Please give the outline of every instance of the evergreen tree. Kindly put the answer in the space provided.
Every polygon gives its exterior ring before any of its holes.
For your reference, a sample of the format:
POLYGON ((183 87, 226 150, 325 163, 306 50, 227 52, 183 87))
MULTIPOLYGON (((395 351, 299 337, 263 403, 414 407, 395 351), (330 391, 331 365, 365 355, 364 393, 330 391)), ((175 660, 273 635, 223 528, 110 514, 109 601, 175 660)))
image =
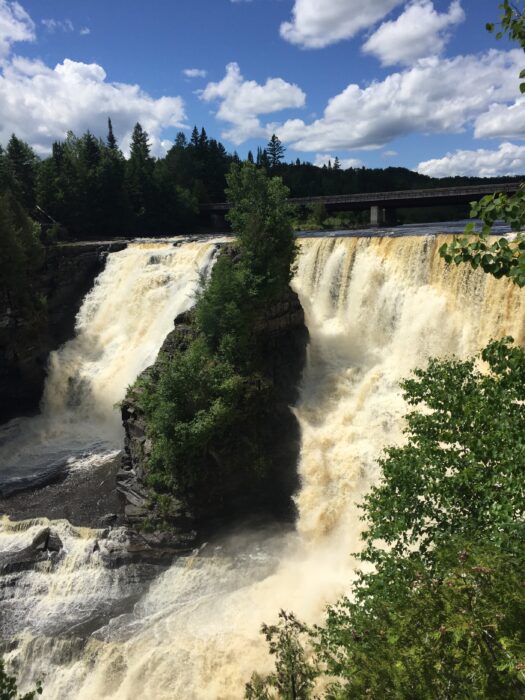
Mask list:
POLYGON ((267 145, 266 149, 268 158, 269 165, 272 169, 279 165, 282 161, 284 154, 286 150, 277 136, 274 133, 267 145))
POLYGON ((247 159, 250 163, 254 164, 254 158, 253 154, 251 150, 249 150, 247 155, 247 159))
POLYGON ((195 147, 195 148, 199 146, 200 139, 200 135, 196 125, 193 129, 191 135, 190 144, 195 147))
POLYGON ((112 150, 117 150, 118 146, 117 141, 114 135, 113 130, 111 118, 108 118, 108 130, 107 139, 106 143, 108 148, 112 150))
POLYGON ((198 141, 198 145, 201 150, 205 150, 208 144, 208 138, 205 130, 203 126, 202 128, 199 137, 198 141))
POLYGON ((10 172, 12 185, 17 196, 25 208, 29 211, 33 211, 36 203, 35 198, 35 191, 36 173, 38 160, 34 152, 30 146, 19 139, 13 134, 8 143, 6 151, 7 166, 10 172))
POLYGON ((341 170, 341 166, 339 158, 336 155, 333 166, 333 170, 337 170, 337 171, 341 170))
POLYGON ((135 218, 135 233, 153 233, 149 229, 148 215, 153 212, 155 204, 154 160, 150 154, 150 147, 148 134, 138 122, 133 130, 130 148, 130 157, 127 163, 127 185, 129 197, 135 218))

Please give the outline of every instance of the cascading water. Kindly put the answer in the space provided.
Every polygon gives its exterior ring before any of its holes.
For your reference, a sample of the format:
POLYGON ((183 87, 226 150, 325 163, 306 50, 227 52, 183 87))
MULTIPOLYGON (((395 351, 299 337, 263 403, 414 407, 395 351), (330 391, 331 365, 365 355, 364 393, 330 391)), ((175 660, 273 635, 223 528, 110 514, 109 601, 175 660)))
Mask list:
MULTIPOLYGON (((87 573, 99 566, 100 553, 85 545, 94 542, 97 532, 66 532, 67 524, 61 523, 61 536, 72 543, 62 563, 51 571, 30 572, 23 580, 27 592, 39 606, 26 607, 26 621, 18 626, 18 646, 7 655, 25 681, 43 677, 47 699, 164 699, 229 700, 242 697, 244 684, 252 670, 264 671, 270 663, 258 631, 261 621, 272 622, 281 606, 311 620, 320 619, 324 605, 348 589, 354 566, 349 554, 358 547, 360 532, 355 503, 377 477, 376 459, 385 445, 401 441, 404 407, 398 381, 431 355, 470 355, 492 338, 510 334, 520 343, 525 343, 525 293, 504 280, 498 281, 464 266, 447 268, 438 256, 439 237, 308 239, 301 241, 301 253, 294 285, 304 306, 311 337, 308 365, 302 383, 302 396, 296 410, 302 429, 300 469, 302 486, 297 498, 299 516, 296 535, 242 533, 193 557, 181 559, 154 581, 137 603, 84 636, 72 630, 68 636, 56 629, 56 611, 78 608, 83 595, 117 597, 121 586, 127 596, 131 581, 87 573)), ((25 537, 30 524, 15 526, 6 522, 4 538, 25 537)), ((96 377, 92 397, 112 380, 107 368, 96 377)), ((142 322, 136 315, 130 333, 142 322)), ((68 395, 63 387, 57 395, 68 395)))
POLYGON ((76 336, 59 350, 51 354, 40 417, 12 421, 0 431, 0 491, 7 495, 21 485, 47 478, 68 464, 69 469, 92 465, 97 457, 103 459, 121 448, 123 431, 115 404, 123 398, 127 386, 133 382, 139 373, 153 362, 177 315, 191 306, 200 275, 206 274, 215 254, 215 243, 132 243, 125 250, 108 255, 107 265, 83 303, 76 320, 76 336))

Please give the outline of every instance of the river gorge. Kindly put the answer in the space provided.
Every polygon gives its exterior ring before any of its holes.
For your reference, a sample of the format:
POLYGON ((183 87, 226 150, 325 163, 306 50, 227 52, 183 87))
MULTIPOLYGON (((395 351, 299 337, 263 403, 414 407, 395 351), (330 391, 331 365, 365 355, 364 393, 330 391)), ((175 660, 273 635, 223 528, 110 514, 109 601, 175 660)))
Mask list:
POLYGON ((310 338, 298 402, 291 408, 300 424, 299 488, 294 498, 297 514, 295 526, 284 523, 242 523, 201 543, 165 567, 129 554, 128 533, 117 514, 105 513, 89 527, 75 523, 74 508, 69 518, 49 519, 35 506, 30 518, 20 520, 10 509, 11 497, 23 498, 29 484, 48 483, 57 475, 103 474, 106 466, 115 465, 124 440, 118 405, 137 376, 154 361, 177 316, 191 307, 200 280, 208 275, 223 239, 140 241, 111 253, 77 315, 75 336, 50 356, 40 415, 14 419, 0 428, 0 486, 4 514, 0 522, 0 566, 6 561, 0 581, 0 638, 6 658, 25 688, 42 678, 48 700, 108 698, 122 700, 134 698, 220 700, 240 698, 252 670, 267 671, 271 663, 259 630, 262 622, 272 622, 282 607, 311 622, 319 621, 327 604, 349 589, 357 565, 350 555, 360 547, 359 499, 378 478, 377 460, 385 446, 402 442, 405 404, 398 383, 431 356, 471 356, 491 339, 508 335, 525 345, 525 291, 465 266, 447 267, 437 251, 447 237, 414 228, 405 236, 303 237, 299 243, 300 251, 292 286, 300 298, 310 338), (46 543, 35 563, 24 565, 15 555, 33 547, 43 531, 46 543))

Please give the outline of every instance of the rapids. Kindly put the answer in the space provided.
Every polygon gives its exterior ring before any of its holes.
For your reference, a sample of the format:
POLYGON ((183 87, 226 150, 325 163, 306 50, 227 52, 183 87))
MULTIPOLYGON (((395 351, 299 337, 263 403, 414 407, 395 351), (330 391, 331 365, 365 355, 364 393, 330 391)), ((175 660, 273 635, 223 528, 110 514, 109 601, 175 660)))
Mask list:
MULTIPOLYGON (((106 569, 103 550, 123 534, 117 529, 108 534, 74 528, 64 521, 56 524, 66 553, 57 565, 8 576, 0 600, 2 638, 14 639, 6 658, 28 687, 33 678, 43 679, 46 700, 138 699, 232 700, 243 697, 243 686, 253 670, 266 671, 270 663, 259 629, 261 622, 272 622, 282 607, 311 621, 320 620, 325 605, 347 590, 355 568, 350 553, 359 547, 358 499, 377 478, 376 459, 386 445, 402 441, 404 405, 398 383, 431 355, 470 355, 492 338, 509 334, 525 344, 525 291, 465 266, 447 268, 439 257, 440 236, 414 236, 403 238, 304 238, 293 284, 301 299, 312 339, 296 412, 303 432, 299 469, 302 485, 296 498, 298 514, 296 532, 240 532, 176 562, 143 590, 137 591, 133 568, 106 569), (96 628, 84 630, 80 624, 87 609, 104 611, 96 628), (118 607, 119 598, 130 604, 118 607)), ((190 303, 196 268, 205 269, 213 258, 213 246, 192 243, 173 250, 135 248, 109 255, 108 265, 80 311, 77 336, 52 359, 42 419, 65 414, 62 425, 78 424, 97 415, 97 426, 111 426, 113 441, 104 442, 104 450, 116 448, 120 431, 111 416, 112 409, 136 374, 153 359, 176 314, 190 303), (143 255, 153 262, 137 264, 143 255)), ((39 522, 16 523, 1 521, 0 552, 23 546, 39 522)))

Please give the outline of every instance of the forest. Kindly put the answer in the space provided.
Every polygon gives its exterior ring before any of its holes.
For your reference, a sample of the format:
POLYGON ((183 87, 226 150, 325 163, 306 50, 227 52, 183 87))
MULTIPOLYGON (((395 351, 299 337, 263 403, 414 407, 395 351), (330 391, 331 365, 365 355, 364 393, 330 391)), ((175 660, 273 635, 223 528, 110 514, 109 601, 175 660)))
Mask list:
MULTIPOLYGON (((156 158, 152 155, 148 135, 139 123, 135 125, 127 159, 115 138, 110 117, 105 141, 88 132, 79 137, 69 131, 64 141, 53 143, 51 155, 41 160, 31 147, 13 134, 5 148, 0 147, 0 192, 9 191, 33 220, 40 224, 43 243, 59 240, 79 240, 137 236, 157 236, 204 231, 210 225, 199 216, 199 204, 225 201, 226 176, 232 164, 242 161, 237 153, 228 153, 223 144, 207 136, 205 129, 194 128, 190 139, 181 131, 164 157, 156 158)), ((258 148, 256 155, 249 151, 246 159, 273 176, 279 176, 293 197, 440 187, 483 182, 482 178, 465 177, 433 178, 399 167, 380 169, 352 168, 343 170, 338 159, 322 167, 298 160, 285 162, 285 148, 274 134, 265 148, 258 148)), ((296 228, 317 229, 333 227, 347 228, 364 223, 358 213, 339 216, 336 221, 327 221, 326 212, 314 207, 309 211, 296 213, 296 228)), ((465 206, 397 213, 400 223, 463 218, 469 214, 465 206)), ((499 183, 515 178, 495 178, 499 183)))

